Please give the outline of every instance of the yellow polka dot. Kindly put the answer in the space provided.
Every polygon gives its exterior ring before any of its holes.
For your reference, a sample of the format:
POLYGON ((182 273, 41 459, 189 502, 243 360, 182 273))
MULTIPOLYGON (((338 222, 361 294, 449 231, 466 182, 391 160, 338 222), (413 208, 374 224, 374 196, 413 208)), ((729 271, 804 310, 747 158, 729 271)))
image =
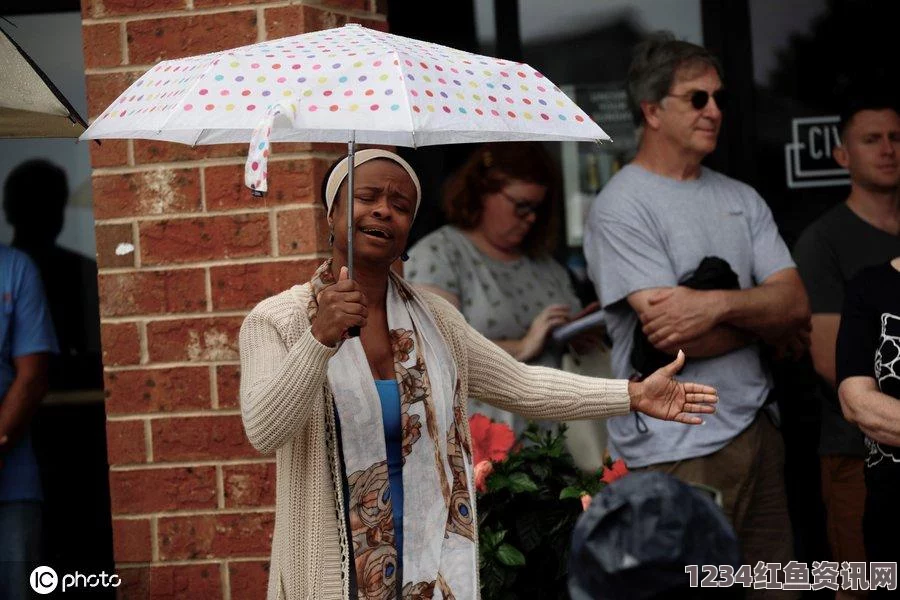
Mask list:
POLYGON ((559 107, 564 107, 565 105, 563 101, 561 100, 557 100, 556 103, 559 107))
POLYGON ((233 104, 227 104, 225 108, 227 112, 228 111, 232 111, 235 107, 235 105, 233 104))
POLYGON ((353 63, 353 67, 357 68, 361 67, 363 63, 360 61, 356 61, 358 62, 353 63))
POLYGON ((348 107, 351 112, 358 110, 359 106, 358 104, 352 104, 348 107))
POLYGON ((283 96, 288 97, 292 96, 292 91, 290 90, 284 90, 283 92, 283 96))
POLYGON ((483 73, 486 76, 490 76, 493 74, 490 71, 486 70, 484 70, 483 73))
POLYGON ((387 80, 389 76, 386 74, 382 74, 379 78, 379 80, 383 81, 387 80))
POLYGON ((473 94, 473 96, 472 96, 475 101, 479 101, 481 100, 481 96, 477 94, 473 94))
POLYGON ((427 111, 430 112, 434 112, 434 110, 435 110, 433 105, 427 105, 426 108, 427 111))
POLYGON ((479 85, 475 82, 470 80, 469 85, 472 88, 477 88, 478 86, 479 85))
POLYGON ((230 66, 233 68, 237 68, 239 65, 240 64, 236 61, 234 61, 230 63, 230 66))
POLYGON ((262 83, 266 81, 266 77, 262 76, 260 76, 257 78, 257 82, 262 83))
POLYGON ((312 95, 312 91, 311 90, 307 90, 303 92, 303 96, 305 97, 309 97, 312 95))
POLYGON ((520 89, 523 91, 528 91, 529 89, 527 85, 522 84, 521 86, 520 84, 520 89))
POLYGON ((317 81, 318 81, 319 84, 323 84, 327 82, 329 78, 325 77, 319 77, 317 81))
POLYGON ((424 81, 428 83, 432 82, 432 80, 430 76, 424 75, 423 78, 424 81))
POLYGON ((523 115, 526 120, 531 120, 532 118, 532 114, 528 112, 523 113, 523 115))

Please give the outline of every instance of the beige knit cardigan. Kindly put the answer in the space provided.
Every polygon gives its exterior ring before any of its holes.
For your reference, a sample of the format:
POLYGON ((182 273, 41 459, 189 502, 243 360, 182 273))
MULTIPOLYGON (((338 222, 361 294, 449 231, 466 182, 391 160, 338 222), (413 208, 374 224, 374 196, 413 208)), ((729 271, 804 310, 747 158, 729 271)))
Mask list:
MULTIPOLYGON (((263 301, 246 317, 240 332, 241 379, 240 396, 243 423, 250 442, 262 453, 275 452, 277 472, 275 521, 267 600, 348 600, 349 559, 346 544, 342 486, 334 475, 339 474, 331 396, 326 375, 328 362, 337 350, 323 345, 313 337, 307 313, 310 286, 304 283, 263 301)), ((473 397, 528 418, 566 420, 601 418, 628 413, 630 405, 626 380, 593 379, 543 367, 526 366, 472 329, 457 310, 437 295, 422 293, 455 360, 464 398, 473 397)), ((469 436, 468 422, 462 424, 464 435, 469 436)))

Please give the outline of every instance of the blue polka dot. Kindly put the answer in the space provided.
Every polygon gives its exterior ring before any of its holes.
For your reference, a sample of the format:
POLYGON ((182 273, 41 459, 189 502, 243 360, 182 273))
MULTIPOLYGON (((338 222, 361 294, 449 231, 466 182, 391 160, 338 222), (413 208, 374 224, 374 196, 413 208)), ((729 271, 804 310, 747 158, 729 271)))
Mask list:
POLYGON ((220 81, 224 79, 224 76, 220 74, 218 75, 216 75, 215 78, 216 81, 220 81))
POLYGON ((563 121, 566 121, 567 119, 564 115, 560 114, 558 115, 559 119, 563 121))
POLYGON ((488 83, 486 84, 488 88, 493 89, 495 88, 495 85, 492 83, 488 83))
POLYGON ((389 108, 393 111, 395 111, 399 109, 399 105, 398 104, 394 104, 389 108))
POLYGON ((343 76, 339 78, 339 82, 341 83, 345 83, 346 82, 348 78, 345 76, 343 76))
POLYGON ((461 107, 458 109, 460 113, 465 114, 467 114, 467 112, 465 108, 461 107))

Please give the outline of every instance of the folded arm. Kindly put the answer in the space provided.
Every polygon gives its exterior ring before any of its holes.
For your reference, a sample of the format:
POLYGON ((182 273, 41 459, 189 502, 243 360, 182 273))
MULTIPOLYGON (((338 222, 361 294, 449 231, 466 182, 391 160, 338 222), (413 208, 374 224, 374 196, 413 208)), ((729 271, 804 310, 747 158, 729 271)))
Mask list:
POLYGON ((253 311, 242 325, 240 336, 241 376, 241 405, 243 421, 248 438, 253 446, 263 453, 270 453, 283 445, 304 427, 312 413, 313 403, 319 400, 327 374, 327 363, 337 350, 318 343, 308 326, 299 339, 289 348, 269 316, 253 311))
MULTIPOLYGON (((680 348, 691 358, 703 358, 720 356, 753 343, 756 339, 749 333, 725 324, 702 325, 685 332, 684 335, 676 334, 675 327, 663 327, 664 323, 651 312, 650 298, 662 297, 674 292, 675 288, 652 288, 636 292, 628 296, 627 301, 636 312, 643 325, 645 335, 649 333, 648 338, 658 350, 674 356, 680 348), (646 325, 654 318, 658 319, 652 327, 646 325), (694 334, 694 330, 703 332, 694 334)), ((703 314, 703 300, 714 301, 714 296, 697 296, 699 310, 703 314)), ((694 294, 707 294, 710 292, 699 292, 691 290, 694 294)))
POLYGON ((900 401, 880 391, 874 377, 855 376, 843 379, 838 389, 839 398, 844 416, 848 421, 855 424, 870 438, 878 442, 900 447, 900 401))

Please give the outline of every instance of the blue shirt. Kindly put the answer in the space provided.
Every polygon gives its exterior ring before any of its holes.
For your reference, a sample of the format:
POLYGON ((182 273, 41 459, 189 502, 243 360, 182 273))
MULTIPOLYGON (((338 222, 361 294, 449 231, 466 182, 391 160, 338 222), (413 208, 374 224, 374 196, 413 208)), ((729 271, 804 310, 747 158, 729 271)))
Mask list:
MULTIPOLYGON (((0 244, 0 405, 16 376, 14 359, 31 354, 58 351, 52 320, 38 271, 25 253, 0 244)), ((31 500, 42 500, 42 494, 37 463, 33 452, 30 433, 26 433, 11 449, 0 453, 3 463, 0 467, 0 502, 31 500)))
POLYGON ((403 548, 403 501, 404 503, 402 472, 403 459, 402 454, 402 431, 399 386, 395 380, 376 380, 375 384, 380 398, 385 439, 393 517, 396 546, 398 557, 398 565, 402 564, 403 548))

